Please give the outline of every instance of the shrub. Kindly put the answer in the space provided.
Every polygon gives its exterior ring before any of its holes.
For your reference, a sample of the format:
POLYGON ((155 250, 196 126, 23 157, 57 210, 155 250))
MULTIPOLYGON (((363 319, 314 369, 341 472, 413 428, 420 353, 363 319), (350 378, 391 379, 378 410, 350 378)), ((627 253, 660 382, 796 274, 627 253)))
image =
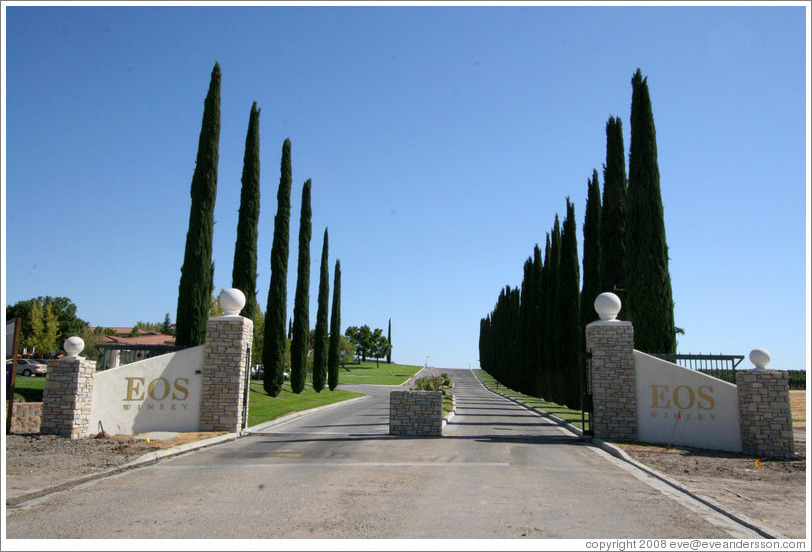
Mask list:
POLYGON ((443 374, 439 376, 432 374, 433 375, 417 378, 414 382, 414 387, 416 390, 427 391, 441 391, 445 394, 444 388, 451 387, 451 381, 447 374, 443 374))

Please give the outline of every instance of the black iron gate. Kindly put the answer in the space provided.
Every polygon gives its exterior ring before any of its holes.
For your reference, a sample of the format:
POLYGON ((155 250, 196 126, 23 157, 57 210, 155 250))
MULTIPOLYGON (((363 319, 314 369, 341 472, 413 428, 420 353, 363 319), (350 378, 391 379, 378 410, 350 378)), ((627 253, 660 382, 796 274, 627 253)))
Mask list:
POLYGON ((580 383, 582 400, 581 401, 582 433, 583 437, 593 437, 594 433, 592 425, 593 414, 592 377, 592 356, 591 352, 583 352, 580 354, 581 366, 581 374, 580 383))

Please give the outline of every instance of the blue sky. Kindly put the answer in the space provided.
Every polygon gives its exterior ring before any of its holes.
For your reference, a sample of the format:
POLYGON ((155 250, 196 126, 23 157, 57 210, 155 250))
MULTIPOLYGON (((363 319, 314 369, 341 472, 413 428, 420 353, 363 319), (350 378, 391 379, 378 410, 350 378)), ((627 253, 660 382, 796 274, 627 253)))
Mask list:
POLYGON ((809 4, 750 6, 581 5, 329 6, 33 6, 8 2, 4 7, 4 297, 7 304, 42 295, 67 296, 78 306, 78 315, 93 325, 122 326, 174 317, 190 202, 189 193, 205 96, 215 60, 222 66, 222 122, 214 247, 216 290, 230 287, 245 136, 252 101, 261 108, 261 195, 258 298, 264 310, 270 279, 270 257, 282 142, 291 138, 293 174, 288 313, 292 313, 302 183, 312 178, 311 322, 314 326, 322 233, 329 227, 331 280, 336 258, 342 266, 342 327, 365 324, 385 329, 391 317, 394 362, 443 367, 478 367, 478 321, 492 310, 501 287, 520 285, 524 261, 565 210, 567 196, 575 203, 580 245, 588 177, 605 162, 605 123, 611 114, 622 119, 628 157, 631 76, 638 67, 648 79, 655 120, 676 324, 685 329, 678 351, 747 355, 755 346, 769 349, 776 369, 809 367, 809 4))

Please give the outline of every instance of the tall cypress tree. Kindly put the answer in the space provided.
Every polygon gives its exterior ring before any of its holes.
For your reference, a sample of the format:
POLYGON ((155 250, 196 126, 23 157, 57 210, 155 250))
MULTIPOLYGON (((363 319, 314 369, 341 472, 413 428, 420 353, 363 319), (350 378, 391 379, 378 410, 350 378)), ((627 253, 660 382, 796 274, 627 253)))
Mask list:
POLYGON ((285 139, 282 150, 281 173, 277 195, 278 207, 274 222, 274 233, 271 254, 271 278, 265 317, 263 356, 264 372, 263 387, 268 394, 275 397, 281 392, 284 378, 286 342, 285 329, 286 319, 287 273, 289 242, 290 199, 292 178, 291 161, 291 140, 285 139))
POLYGON ((320 392, 324 387, 327 376, 328 326, 329 278, 328 255, 328 230, 325 229, 324 234, 320 268, 317 314, 314 335, 313 387, 316 392, 320 392))
POLYGON ((558 404, 563 404, 562 391, 562 383, 560 349, 561 330, 560 323, 560 303, 559 298, 560 286, 561 228, 558 213, 554 219, 554 224, 551 236, 551 262, 547 265, 550 269, 549 273, 548 292, 547 332, 549 341, 548 346, 548 359, 551 375, 551 396, 550 400, 558 404))
POLYGON ((531 319, 531 325, 533 329, 533 333, 531 359, 532 364, 531 369, 532 373, 531 392, 531 396, 542 397, 543 342, 544 327, 543 294, 543 272, 542 255, 538 244, 534 247, 533 268, 535 287, 533 291, 532 300, 534 304, 531 319))
POLYGON ((584 243, 583 248, 583 285, 581 295, 581 323, 584 328, 588 323, 599 319, 594 309, 594 300, 602 292, 601 265, 601 247, 600 238, 602 209, 601 208, 601 194, 597 170, 593 170, 592 180, 588 184, 588 193, 583 228, 584 243))
POLYGON ((616 285, 626 285, 626 209, 627 181, 625 163, 625 152, 621 118, 610 117, 606 125, 606 161, 603 168, 604 182, 600 233, 601 255, 601 292, 613 292, 616 285))
POLYGON ((388 322, 388 327, 387 340, 389 347, 387 353, 387 363, 391 365, 391 351, 392 347, 391 334, 391 317, 388 322))
POLYGON ((293 335, 291 345, 291 388, 294 393, 301 393, 305 386, 307 367, 307 359, 309 348, 309 290, 310 260, 311 218, 311 180, 307 179, 303 187, 299 234, 299 245, 297 283, 294 304, 293 327, 293 335))
POLYGON ((212 286, 212 243, 219 154, 221 73, 219 63, 215 63, 211 73, 210 84, 205 101, 195 168, 191 185, 191 205, 183 265, 181 269, 176 320, 176 344, 186 346, 195 346, 204 343, 212 286))
POLYGON ((668 263, 668 250, 666 239, 657 154, 656 135, 647 78, 643 78, 639 67, 632 78, 631 133, 629 170, 629 184, 627 197, 626 236, 627 261, 626 274, 626 299, 627 317, 635 326, 635 347, 642 352, 653 353, 675 353, 676 341, 672 293, 668 263))
POLYGON ((580 361, 579 357, 582 347, 582 329, 580 321, 580 271, 578 259, 577 229, 574 204, 567 198, 567 214, 563 222, 561 245, 558 299, 559 303, 560 347, 559 360, 562 379, 562 403, 574 409, 579 409, 581 401, 580 388, 580 361))
POLYGON ((520 385, 517 390, 530 395, 533 384, 533 358, 535 331, 533 324, 533 316, 535 307, 533 297, 535 293, 535 276, 533 270, 533 259, 531 255, 525 262, 523 269, 523 277, 520 294, 520 323, 518 339, 521 356, 517 368, 519 372, 520 385))
POLYGON ((256 284, 257 276, 257 245, 260 204, 260 193, 259 120, 260 111, 254 101, 249 116, 248 132, 246 136, 240 205, 232 275, 232 287, 240 290, 245 294, 246 302, 240 314, 245 317, 253 320, 257 312, 256 284))
POLYGON ((335 389, 338 384, 338 376, 341 332, 340 327, 340 296, 341 276, 340 261, 336 260, 334 276, 333 295, 328 356, 328 386, 331 391, 335 389))

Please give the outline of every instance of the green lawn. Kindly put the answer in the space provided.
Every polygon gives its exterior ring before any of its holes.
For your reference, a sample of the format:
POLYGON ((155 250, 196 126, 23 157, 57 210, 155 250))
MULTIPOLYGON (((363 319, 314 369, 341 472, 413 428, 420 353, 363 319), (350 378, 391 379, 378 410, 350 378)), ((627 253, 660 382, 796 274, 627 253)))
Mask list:
POLYGON ((42 376, 38 377, 34 376, 23 376, 17 375, 15 379, 15 390, 14 397, 15 401, 34 402, 42 402, 43 389, 46 377, 42 376))
POLYGON ((248 427, 271 420, 288 413, 297 412, 362 396, 362 394, 345 391, 338 389, 331 391, 327 387, 319 393, 314 392, 311 384, 307 383, 304 390, 298 395, 291 392, 290 382, 285 382, 282 390, 278 396, 274 398, 267 395, 264 390, 262 381, 252 379, 249 397, 249 404, 248 427))
POLYGON ((339 368, 339 384, 346 384, 400 385, 405 382, 414 374, 421 370, 421 366, 416 366, 381 363, 378 367, 374 361, 368 361, 357 364, 350 364, 346 365, 347 371, 343 368, 339 368))
POLYGON ((483 370, 478 370, 476 373, 487 387, 498 392, 562 419, 576 427, 583 430, 582 423, 582 414, 580 410, 575 410, 553 403, 545 401, 542 399, 522 394, 506 387, 498 382, 489 374, 483 370))

